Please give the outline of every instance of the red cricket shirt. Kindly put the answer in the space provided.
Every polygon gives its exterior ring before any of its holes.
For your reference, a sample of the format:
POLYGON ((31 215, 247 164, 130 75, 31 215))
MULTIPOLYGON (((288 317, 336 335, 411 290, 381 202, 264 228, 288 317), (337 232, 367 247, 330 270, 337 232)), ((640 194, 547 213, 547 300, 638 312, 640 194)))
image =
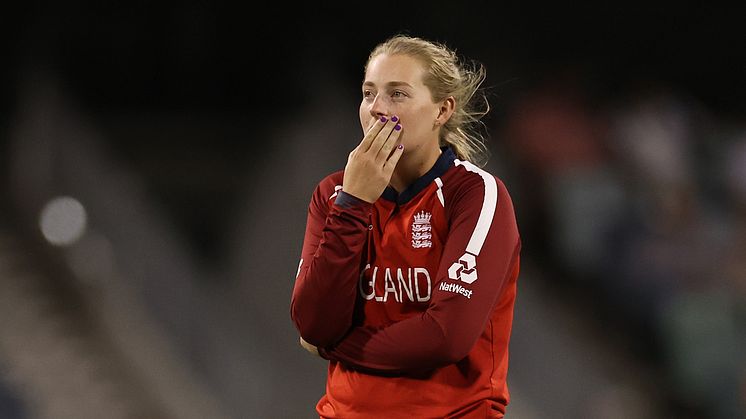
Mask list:
POLYGON ((507 387, 508 349, 519 268, 520 239, 511 198, 501 180, 467 161, 459 161, 451 149, 446 147, 432 169, 399 195, 389 187, 373 205, 342 192, 343 171, 334 172, 318 183, 310 202, 305 237, 291 302, 291 317, 304 340, 318 347, 322 356, 329 360, 326 392, 315 407, 322 418, 502 418, 510 398, 507 387))

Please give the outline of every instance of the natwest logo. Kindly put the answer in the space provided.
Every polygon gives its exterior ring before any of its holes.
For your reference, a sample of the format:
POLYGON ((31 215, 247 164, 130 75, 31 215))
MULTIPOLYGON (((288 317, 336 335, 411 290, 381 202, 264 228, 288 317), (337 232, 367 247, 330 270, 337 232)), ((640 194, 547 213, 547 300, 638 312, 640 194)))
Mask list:
POLYGON ((476 261, 475 255, 467 252, 456 262, 454 262, 448 270, 449 279, 458 280, 470 284, 477 280, 476 261))
POLYGON ((443 282, 442 281, 439 287, 440 290, 454 293, 459 294, 464 296, 468 299, 470 299, 473 291, 466 288, 458 284, 454 284, 443 282))

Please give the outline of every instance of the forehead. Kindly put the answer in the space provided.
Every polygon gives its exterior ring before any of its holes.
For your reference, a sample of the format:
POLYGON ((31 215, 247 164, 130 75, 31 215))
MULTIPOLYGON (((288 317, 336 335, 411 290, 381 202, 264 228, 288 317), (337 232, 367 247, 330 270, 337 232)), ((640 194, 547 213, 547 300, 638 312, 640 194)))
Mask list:
POLYGON ((365 81, 380 85, 392 81, 401 81, 406 82, 414 86, 423 86, 424 66, 418 60, 407 55, 399 54, 394 55, 380 54, 372 59, 368 64, 365 76, 365 81))

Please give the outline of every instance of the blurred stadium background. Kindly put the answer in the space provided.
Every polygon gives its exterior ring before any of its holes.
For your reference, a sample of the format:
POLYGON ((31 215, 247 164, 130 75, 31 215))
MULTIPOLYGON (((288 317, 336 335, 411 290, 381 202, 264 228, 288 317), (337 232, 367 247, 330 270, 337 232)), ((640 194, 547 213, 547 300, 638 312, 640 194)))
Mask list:
POLYGON ((368 10, 316 5, 293 7, 283 4, 238 9, 213 2, 80 5, 31 3, 5 14, 0 113, 0 418, 310 418, 324 387, 325 362, 308 356, 299 346, 288 311, 309 197, 318 179, 341 167, 360 137, 357 114, 362 69, 369 50, 385 37, 400 31, 441 41, 486 64, 492 109, 485 121, 492 156, 487 168, 505 180, 516 204, 524 251, 511 351, 509 419, 558 418, 743 418, 746 407, 746 34, 738 11, 714 7, 640 8, 621 3, 580 10, 561 5, 524 11, 487 2, 372 5, 368 10))

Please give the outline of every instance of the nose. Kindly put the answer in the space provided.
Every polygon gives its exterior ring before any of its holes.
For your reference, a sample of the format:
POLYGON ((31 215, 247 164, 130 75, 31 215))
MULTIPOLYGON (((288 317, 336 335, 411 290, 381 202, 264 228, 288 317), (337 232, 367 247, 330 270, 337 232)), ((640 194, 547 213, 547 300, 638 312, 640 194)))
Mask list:
POLYGON ((384 116, 388 116, 388 113, 385 98, 380 95, 377 95, 370 105, 369 110, 372 117, 377 118, 384 116))

